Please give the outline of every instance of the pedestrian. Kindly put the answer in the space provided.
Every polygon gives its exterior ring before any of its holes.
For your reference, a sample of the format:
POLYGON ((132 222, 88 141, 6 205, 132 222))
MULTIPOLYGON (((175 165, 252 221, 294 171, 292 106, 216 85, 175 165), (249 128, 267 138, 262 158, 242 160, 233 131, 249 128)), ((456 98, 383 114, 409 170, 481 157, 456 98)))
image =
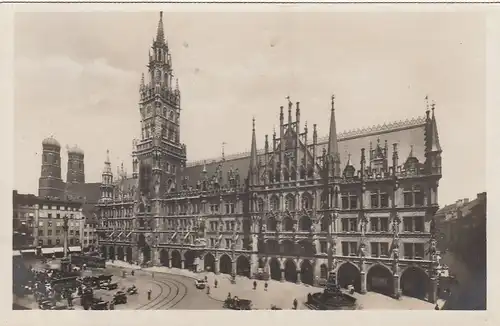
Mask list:
POLYGON ((150 288, 147 293, 148 297, 148 300, 151 300, 151 295, 152 291, 150 288))
POLYGON ((229 291, 228 294, 227 298, 230 299, 231 299, 231 294, 229 291))
POLYGON ((214 287, 217 288, 218 282, 216 278, 214 281, 214 287))
POLYGON ((208 283, 208 277, 206 274, 204 278, 206 283, 207 281, 208 283))
POLYGON ((207 285, 207 294, 210 294, 210 287, 211 286, 207 285))
POLYGON ((257 284, 257 283, 254 279, 253 286, 253 290, 256 290, 257 284))
POLYGON ((268 289, 268 285, 267 280, 264 285, 264 290, 267 291, 268 289))
POLYGON ((296 298, 295 298, 293 302, 293 309, 296 310, 297 310, 298 302, 296 298))
POLYGON ((115 303, 114 300, 115 299, 111 300, 110 304, 109 305, 109 310, 114 310, 115 303))
POLYGON ((133 276, 134 276, 135 273, 133 269, 131 272, 132 277, 133 276))

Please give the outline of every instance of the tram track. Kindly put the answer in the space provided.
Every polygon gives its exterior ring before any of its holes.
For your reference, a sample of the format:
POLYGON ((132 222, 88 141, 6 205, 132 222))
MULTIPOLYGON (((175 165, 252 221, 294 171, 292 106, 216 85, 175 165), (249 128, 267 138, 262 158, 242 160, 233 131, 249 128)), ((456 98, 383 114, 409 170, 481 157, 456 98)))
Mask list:
POLYGON ((138 307, 134 310, 166 310, 170 309, 174 307, 184 299, 188 292, 187 286, 181 282, 174 280, 154 280, 153 283, 157 285, 161 288, 160 293, 155 299, 156 299, 162 296, 164 292, 164 288, 168 288, 168 292, 163 298, 158 301, 152 301, 138 307), (175 293, 173 297, 170 296, 171 293, 175 293))

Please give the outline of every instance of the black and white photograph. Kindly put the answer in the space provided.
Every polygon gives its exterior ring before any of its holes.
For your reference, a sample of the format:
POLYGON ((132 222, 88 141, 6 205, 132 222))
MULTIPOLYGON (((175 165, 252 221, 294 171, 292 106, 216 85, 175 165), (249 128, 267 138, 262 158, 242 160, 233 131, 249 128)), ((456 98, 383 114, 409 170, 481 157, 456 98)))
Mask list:
POLYGON ((222 6, 145 5, 122 10, 119 3, 110 10, 30 10, 29 5, 16 7, 13 19, 12 224, 12 310, 364 310, 486 310, 487 285, 486 186, 486 13, 480 10, 404 10, 343 10, 340 5, 236 5, 224 11, 222 6))

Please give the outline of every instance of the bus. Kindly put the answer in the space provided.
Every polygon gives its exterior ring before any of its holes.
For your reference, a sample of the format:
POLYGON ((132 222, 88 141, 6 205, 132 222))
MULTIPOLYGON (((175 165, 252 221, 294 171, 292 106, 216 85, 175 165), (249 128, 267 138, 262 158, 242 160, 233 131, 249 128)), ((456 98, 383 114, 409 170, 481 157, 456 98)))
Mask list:
POLYGON ((88 267, 97 268, 105 268, 105 258, 100 257, 98 254, 94 253, 89 253, 87 254, 71 254, 71 264, 77 266, 83 266, 84 264, 88 267))

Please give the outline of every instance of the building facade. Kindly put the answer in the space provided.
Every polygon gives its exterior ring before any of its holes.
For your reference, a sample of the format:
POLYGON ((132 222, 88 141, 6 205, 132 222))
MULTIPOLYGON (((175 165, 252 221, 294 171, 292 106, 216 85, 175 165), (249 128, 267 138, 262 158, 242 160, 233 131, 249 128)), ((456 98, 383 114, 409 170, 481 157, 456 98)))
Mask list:
POLYGON ((251 152, 199 162, 186 163, 187 152, 180 136, 181 94, 177 83, 172 84, 173 66, 160 15, 160 19, 149 60, 147 77, 141 79, 139 109, 141 121, 142 138, 134 141, 133 173, 130 178, 121 170, 114 176, 108 154, 102 175, 101 196, 98 205, 100 250, 108 258, 181 268, 254 276, 261 271, 267 272, 272 279, 313 284, 327 277, 329 271, 335 271, 341 287, 352 283, 358 292, 377 291, 396 297, 403 293, 435 301, 438 280, 434 215, 438 208, 438 183, 441 176, 441 153, 434 107, 427 105, 425 117, 337 134, 334 96, 331 100, 329 134, 321 139, 314 124, 311 132, 300 118, 300 103, 293 104, 289 98, 287 108, 280 107, 280 131, 264 138, 264 149, 258 151, 255 120, 251 132, 251 152), (348 149, 345 154, 340 153, 340 147, 348 149))
POLYGON ((470 200, 467 198, 460 200, 453 204, 445 206, 436 213, 436 224, 440 234, 439 244, 442 251, 451 251, 463 260, 472 271, 479 271, 484 272, 486 269, 487 246, 486 225, 486 207, 487 197, 485 192, 477 194, 477 198, 470 200))
POLYGON ((36 227, 38 219, 38 199, 35 195, 29 194, 20 194, 16 191, 13 191, 13 248, 15 250, 34 247, 36 242, 35 233, 36 235, 36 227))

